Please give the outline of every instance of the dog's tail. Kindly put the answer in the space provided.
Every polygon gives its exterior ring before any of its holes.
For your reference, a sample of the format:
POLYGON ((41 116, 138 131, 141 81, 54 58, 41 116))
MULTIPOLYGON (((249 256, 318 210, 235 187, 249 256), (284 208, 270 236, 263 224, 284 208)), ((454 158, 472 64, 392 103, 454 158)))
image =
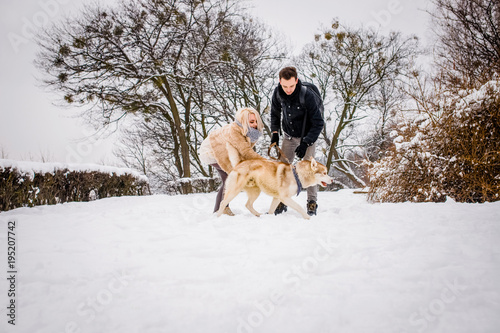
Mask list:
POLYGON ((226 144, 226 148, 228 152, 228 156, 230 161, 233 168, 238 164, 241 162, 240 154, 239 153, 235 147, 233 146, 228 142, 226 144))

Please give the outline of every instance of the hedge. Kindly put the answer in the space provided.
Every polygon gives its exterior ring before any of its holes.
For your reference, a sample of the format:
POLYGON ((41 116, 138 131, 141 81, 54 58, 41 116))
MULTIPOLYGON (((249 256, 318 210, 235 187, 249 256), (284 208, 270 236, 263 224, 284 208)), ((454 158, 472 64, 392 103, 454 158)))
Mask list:
POLYGON ((5 211, 20 207, 31 207, 39 205, 48 205, 67 202, 84 202, 102 198, 131 195, 144 195, 148 190, 147 178, 139 177, 135 174, 124 172, 106 172, 95 170, 83 170, 55 169, 51 172, 43 171, 33 171, 20 170, 14 166, 0 165, 0 211, 5 211))

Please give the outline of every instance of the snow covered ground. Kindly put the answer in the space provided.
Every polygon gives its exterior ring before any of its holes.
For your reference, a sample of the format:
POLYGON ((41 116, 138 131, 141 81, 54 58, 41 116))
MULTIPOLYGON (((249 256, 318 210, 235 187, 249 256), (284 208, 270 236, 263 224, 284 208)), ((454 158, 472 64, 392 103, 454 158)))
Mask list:
MULTIPOLYGON (((19 209, 0 213, 0 259, 3 277, 0 281, 1 332, 52 333, 75 332, 187 332, 221 333, 226 332, 310 332, 314 333, 395 332, 500 332, 500 202, 483 204, 461 204, 450 202, 439 204, 368 204, 363 195, 344 190, 333 193, 319 193, 319 215, 306 222, 293 210, 279 216, 254 217, 244 207, 245 195, 241 194, 230 204, 237 216, 217 218, 211 213, 215 194, 110 198, 88 203, 75 203, 19 209), (15 284, 10 286, 7 253, 9 222, 15 222, 15 245, 15 284), (9 324, 9 304, 15 302, 15 327, 9 324), (8 294, 14 288, 15 296, 8 294)), ((270 199, 263 195, 255 204, 257 210, 266 212, 270 199)), ((305 192, 295 200, 305 204, 305 192)))

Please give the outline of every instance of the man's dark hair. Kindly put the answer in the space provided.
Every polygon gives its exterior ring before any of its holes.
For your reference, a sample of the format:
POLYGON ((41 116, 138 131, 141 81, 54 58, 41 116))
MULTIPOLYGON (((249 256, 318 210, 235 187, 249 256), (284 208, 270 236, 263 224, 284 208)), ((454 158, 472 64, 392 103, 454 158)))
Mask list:
POLYGON ((295 67, 284 67, 279 73, 279 77, 280 81, 283 77, 286 80, 288 80, 292 78, 292 77, 296 79, 298 78, 297 73, 297 71, 295 67))

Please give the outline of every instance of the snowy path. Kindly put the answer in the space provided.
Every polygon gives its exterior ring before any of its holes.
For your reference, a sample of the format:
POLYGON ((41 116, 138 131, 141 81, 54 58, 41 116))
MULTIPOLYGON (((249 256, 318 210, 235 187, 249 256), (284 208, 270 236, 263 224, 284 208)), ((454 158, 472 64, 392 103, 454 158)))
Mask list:
MULTIPOLYGON (((485 204, 368 204, 363 197, 348 190, 334 193, 320 193, 318 215, 305 222, 294 210, 279 216, 265 215, 257 219, 244 208, 245 194, 239 195, 231 205, 237 216, 216 218, 211 213, 215 194, 113 198, 92 202, 18 209, 0 214, 0 260, 3 274, 7 274, 7 233, 9 221, 16 221, 16 297, 8 297, 9 281, 3 277, 0 282, 1 332, 51 333, 74 332, 142 332, 207 332, 212 333, 235 332, 309 332, 313 333, 402 332, 500 332, 500 202, 485 204), (16 303, 16 326, 8 325, 7 307, 12 298, 16 303)), ((257 210, 266 212, 270 199, 264 195, 254 204, 257 210)), ((303 205, 306 196, 303 192, 296 200, 303 205)))

